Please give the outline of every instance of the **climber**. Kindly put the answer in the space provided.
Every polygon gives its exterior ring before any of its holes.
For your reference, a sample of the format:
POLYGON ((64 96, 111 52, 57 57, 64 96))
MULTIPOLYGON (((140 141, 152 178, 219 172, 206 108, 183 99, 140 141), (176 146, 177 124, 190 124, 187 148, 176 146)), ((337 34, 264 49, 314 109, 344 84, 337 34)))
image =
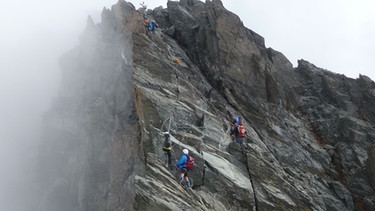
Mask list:
POLYGON ((232 124, 233 124, 230 131, 230 135, 234 135, 235 136, 235 140, 240 146, 244 146, 246 149, 246 147, 244 144, 244 140, 247 135, 247 132, 244 127, 243 122, 241 117, 235 117, 237 118, 233 118, 232 124))
POLYGON ((154 34, 155 33, 155 29, 159 27, 159 26, 156 22, 152 21, 151 21, 148 19, 145 20, 146 25, 145 25, 147 33, 150 32, 154 34))
POLYGON ((186 181, 187 185, 187 187, 190 187, 190 183, 187 172, 188 172, 187 164, 188 160, 188 153, 189 153, 188 149, 183 149, 183 153, 179 160, 177 161, 176 166, 180 169, 181 175, 180 173, 179 184, 181 185, 184 179, 186 181))
POLYGON ((164 137, 163 150, 164 152, 167 156, 168 161, 167 162, 167 167, 168 167, 172 168, 171 161, 171 155, 172 145, 172 141, 171 141, 169 132, 164 132, 164 137))

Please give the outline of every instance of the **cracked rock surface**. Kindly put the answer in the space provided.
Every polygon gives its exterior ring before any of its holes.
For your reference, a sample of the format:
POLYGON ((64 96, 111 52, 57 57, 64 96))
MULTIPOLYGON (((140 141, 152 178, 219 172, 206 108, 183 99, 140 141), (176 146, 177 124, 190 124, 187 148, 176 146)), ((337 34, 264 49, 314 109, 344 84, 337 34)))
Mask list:
POLYGON ((136 10, 131 3, 120 0, 111 9, 103 9, 101 23, 96 24, 89 18, 87 26, 80 38, 80 45, 63 55, 60 62, 63 76, 59 94, 44 117, 42 144, 40 148, 39 176, 37 193, 42 197, 33 210, 250 210, 254 211, 283 210, 330 210, 334 211, 355 210, 375 210, 375 140, 375 83, 364 75, 354 80, 318 67, 304 60, 299 61, 295 68, 282 53, 265 46, 264 38, 244 26, 239 17, 224 8, 220 0, 202 2, 197 0, 168 1, 167 8, 157 8, 153 10, 136 10), (179 158, 185 147, 195 159, 195 170, 188 172, 194 186, 186 190, 177 183, 178 173, 175 168, 166 167, 166 157, 162 151, 163 131, 170 130, 173 144, 172 164, 179 158), (233 116, 243 116, 248 135, 244 147, 239 146, 229 134, 233 116), (160 25, 155 34, 145 34, 144 18, 155 20, 160 25))

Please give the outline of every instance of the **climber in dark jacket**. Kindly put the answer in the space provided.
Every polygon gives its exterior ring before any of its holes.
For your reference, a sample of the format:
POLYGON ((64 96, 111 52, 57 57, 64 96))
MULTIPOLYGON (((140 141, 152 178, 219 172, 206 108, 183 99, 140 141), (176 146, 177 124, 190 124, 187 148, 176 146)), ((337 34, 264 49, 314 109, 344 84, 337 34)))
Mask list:
POLYGON ((172 145, 172 141, 171 141, 169 132, 165 132, 164 135, 163 151, 164 151, 168 158, 167 166, 171 168, 172 167, 171 164, 171 155, 172 145))
POLYGON ((155 30, 160 26, 156 23, 157 22, 151 21, 148 19, 145 20, 147 32, 150 32, 154 34, 155 30))
POLYGON ((235 137, 236 142, 241 145, 243 145, 244 141, 244 137, 242 137, 239 135, 238 126, 234 126, 234 124, 231 128, 230 133, 230 135, 234 135, 235 137))
POLYGON ((233 124, 230 131, 230 135, 234 135, 235 137, 236 142, 242 146, 244 146, 244 143, 245 137, 247 134, 246 130, 243 131, 244 134, 240 134, 240 130, 243 129, 244 129, 242 124, 243 122, 241 117, 235 117, 237 118, 233 118, 232 124, 233 124))

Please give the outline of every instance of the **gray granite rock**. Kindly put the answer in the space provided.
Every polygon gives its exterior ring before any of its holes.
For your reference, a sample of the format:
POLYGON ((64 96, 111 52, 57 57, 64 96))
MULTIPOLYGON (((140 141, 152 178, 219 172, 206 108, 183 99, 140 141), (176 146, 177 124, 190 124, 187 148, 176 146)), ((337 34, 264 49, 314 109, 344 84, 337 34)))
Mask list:
POLYGON ((110 9, 103 9, 101 23, 95 24, 89 19, 87 27, 80 38, 80 45, 61 57, 62 80, 59 94, 44 117, 42 142, 40 148, 39 174, 36 192, 41 197, 36 210, 297 210, 373 210, 375 202, 374 161, 375 83, 365 76, 352 79, 315 66, 301 59, 295 69, 283 54, 265 46, 263 37, 244 27, 239 17, 224 8, 220 0, 202 2, 197 0, 168 1, 168 8, 136 11, 132 4, 121 0, 110 9), (193 184, 192 189, 185 189, 176 182, 179 174, 174 165, 185 147, 195 159, 195 169, 188 172, 193 184), (248 135, 243 146, 238 145, 229 134, 232 116, 243 116, 248 135), (173 144, 172 157, 173 167, 166 167, 166 156, 162 150, 163 131, 170 131, 173 144), (144 34, 144 16, 159 22, 160 27, 155 34, 144 34))

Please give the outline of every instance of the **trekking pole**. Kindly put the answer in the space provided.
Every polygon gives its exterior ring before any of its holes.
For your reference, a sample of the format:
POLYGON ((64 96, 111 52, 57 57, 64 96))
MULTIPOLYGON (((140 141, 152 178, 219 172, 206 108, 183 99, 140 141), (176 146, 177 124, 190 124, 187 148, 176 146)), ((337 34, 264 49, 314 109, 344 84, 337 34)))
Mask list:
POLYGON ((163 127, 166 122, 168 119, 164 120, 164 121, 160 129, 160 131, 163 131, 163 127))
POLYGON ((169 120, 168 132, 170 132, 171 123, 172 117, 169 118, 170 122, 169 120))

